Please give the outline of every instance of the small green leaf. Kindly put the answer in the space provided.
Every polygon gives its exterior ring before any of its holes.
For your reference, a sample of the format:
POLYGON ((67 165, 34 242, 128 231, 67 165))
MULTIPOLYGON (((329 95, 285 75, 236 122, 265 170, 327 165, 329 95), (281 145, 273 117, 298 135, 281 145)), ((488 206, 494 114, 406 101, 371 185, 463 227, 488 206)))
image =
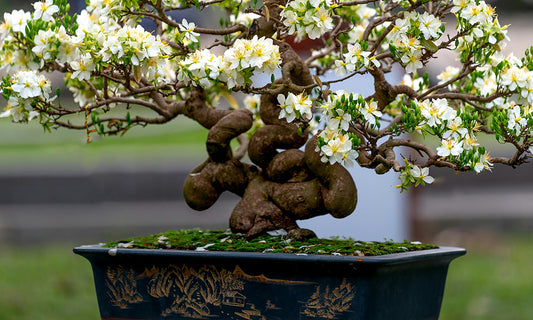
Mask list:
POLYGON ((422 38, 421 43, 426 49, 430 51, 435 52, 439 49, 438 48, 434 42, 430 40, 423 39, 422 38))

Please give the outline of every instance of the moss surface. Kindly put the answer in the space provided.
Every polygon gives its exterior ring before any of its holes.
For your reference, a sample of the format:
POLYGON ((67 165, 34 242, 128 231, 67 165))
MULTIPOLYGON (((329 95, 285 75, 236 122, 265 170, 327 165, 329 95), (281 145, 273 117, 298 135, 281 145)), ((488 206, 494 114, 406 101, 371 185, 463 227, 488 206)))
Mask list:
POLYGON ((356 241, 352 239, 311 239, 304 242, 286 240, 284 234, 264 235, 252 240, 246 240, 244 236, 237 234, 233 234, 229 231, 219 230, 206 230, 192 229, 188 230, 169 231, 162 233, 148 236, 132 238, 106 244, 106 247, 161 249, 199 250, 218 251, 263 252, 317 254, 334 254, 358 256, 371 256, 420 250, 437 248, 436 246, 415 242, 406 242, 396 243, 391 241, 379 242, 370 242, 356 241))

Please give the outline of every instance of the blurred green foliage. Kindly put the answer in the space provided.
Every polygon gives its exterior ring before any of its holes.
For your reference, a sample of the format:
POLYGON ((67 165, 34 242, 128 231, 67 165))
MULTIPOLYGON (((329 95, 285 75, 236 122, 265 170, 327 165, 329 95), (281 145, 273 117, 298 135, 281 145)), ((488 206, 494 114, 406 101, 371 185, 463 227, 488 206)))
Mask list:
POLYGON ((116 136, 101 138, 94 132, 90 136, 91 143, 87 144, 87 136, 85 131, 65 130, 60 129, 46 134, 38 123, 14 124, 7 119, 0 119, 0 166, 11 171, 23 171, 29 169, 46 169, 52 167, 69 168, 109 166, 116 165, 152 165, 164 166, 168 164, 175 166, 182 162, 201 163, 207 156, 204 143, 207 137, 208 130, 184 118, 179 118, 166 125, 134 128, 122 137, 116 136))
POLYGON ((29 247, 3 248, 0 252, 0 320, 92 320, 99 319, 98 309, 90 264, 84 259, 73 254, 70 247, 49 245, 44 247, 29 247))
POLYGON ((484 238, 474 245, 465 245, 468 251, 466 255, 452 262, 450 266, 440 320, 522 320, 531 319, 533 312, 533 280, 531 268, 533 264, 533 235, 513 235, 511 236, 498 237, 487 243, 484 238))

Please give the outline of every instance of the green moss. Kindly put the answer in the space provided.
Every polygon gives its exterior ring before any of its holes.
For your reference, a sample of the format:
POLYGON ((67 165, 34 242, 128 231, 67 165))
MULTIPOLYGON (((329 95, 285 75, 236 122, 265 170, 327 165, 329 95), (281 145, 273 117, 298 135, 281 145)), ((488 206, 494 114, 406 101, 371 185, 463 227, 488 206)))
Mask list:
POLYGON ((105 247, 114 247, 160 249, 202 250, 215 251, 265 252, 286 253, 323 254, 335 254, 359 256, 370 256, 437 248, 436 246, 414 242, 405 241, 400 243, 390 241, 380 242, 370 242, 356 241, 350 238, 342 239, 311 239, 304 242, 286 240, 283 235, 264 235, 252 240, 247 240, 241 234, 233 234, 229 231, 219 230, 207 230, 192 229, 188 230, 169 231, 162 233, 148 236, 132 238, 106 244, 105 247))

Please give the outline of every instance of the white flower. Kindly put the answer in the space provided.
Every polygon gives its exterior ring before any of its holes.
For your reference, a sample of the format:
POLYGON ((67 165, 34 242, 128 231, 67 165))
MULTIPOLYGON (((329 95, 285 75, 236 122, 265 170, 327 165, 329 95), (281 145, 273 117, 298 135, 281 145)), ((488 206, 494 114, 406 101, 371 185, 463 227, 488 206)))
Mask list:
POLYGON ((279 105, 281 108, 280 114, 279 115, 279 119, 285 118, 288 123, 292 122, 295 118, 296 120, 296 115, 295 111, 293 107, 295 96, 295 95, 291 93, 290 92, 286 98, 283 94, 278 94, 277 98, 279 105))
POLYGON ((376 101, 370 101, 369 103, 365 103, 365 104, 360 110, 361 113, 366 121, 369 125, 375 125, 376 123, 376 118, 380 118, 382 115, 382 111, 381 113, 378 109, 378 105, 376 101))
POLYGON ((112 56, 115 55, 119 60, 124 54, 124 50, 122 46, 122 42, 119 39, 115 34, 108 34, 107 38, 106 39, 103 44, 103 46, 100 52, 101 55, 104 62, 109 62, 112 56))
POLYGON ((362 4, 355 7, 356 11, 356 15, 358 16, 360 20, 364 20, 369 19, 375 16, 377 12, 375 9, 370 7, 365 4, 362 4))
POLYGON ((430 176, 429 175, 429 168, 425 167, 426 168, 421 168, 417 166, 414 166, 410 171, 411 176, 412 176, 417 179, 419 179, 426 183, 430 184, 434 182, 434 178, 430 176))
POLYGON ((254 95, 248 95, 244 98, 243 102, 245 106, 245 108, 253 112, 255 112, 259 110, 260 102, 260 96, 256 94, 254 95))
POLYGON ((367 24, 363 24, 359 23, 354 26, 348 31, 348 35, 349 39, 348 41, 354 43, 352 42, 361 41, 363 38, 363 36, 367 26, 367 24))
MULTIPOLYGON (((56 33, 50 30, 39 30, 38 34, 35 36, 34 40, 35 46, 31 49, 37 56, 45 60, 49 60, 51 57, 51 46, 56 38, 56 33)), ((44 61, 41 62, 44 63, 44 61)))
POLYGON ((273 48, 273 43, 272 39, 268 38, 260 38, 260 39, 256 36, 254 36, 249 43, 251 49, 249 53, 248 60, 247 64, 252 67, 262 68, 263 64, 270 60, 272 51, 274 47, 273 48))
POLYGON ((326 145, 322 146, 320 150, 325 157, 321 158, 323 162, 328 162, 328 160, 330 164, 338 163, 342 163, 345 158, 347 157, 347 153, 352 149, 352 143, 348 135, 344 134, 345 135, 337 135, 332 139, 329 140, 326 145))
POLYGON ((487 24, 491 23, 492 19, 491 19, 494 14, 494 10, 491 6, 486 4, 484 1, 480 1, 478 5, 474 2, 470 2, 467 7, 462 10, 460 16, 465 19, 471 24, 475 24, 478 23, 483 24, 487 24))
POLYGON ((400 84, 405 85, 415 90, 416 91, 422 91, 427 88, 422 77, 416 77, 418 78, 413 77, 413 74, 406 74, 408 73, 404 74, 400 83, 400 84))
POLYGON ((281 13, 281 17, 285 19, 282 20, 285 26, 289 27, 288 34, 292 35, 292 34, 296 33, 299 21, 298 16, 296 12, 291 10, 283 10, 281 13))
POLYGON ((72 78, 76 78, 81 81, 90 79, 91 75, 91 72, 95 70, 95 66, 93 62, 93 60, 90 54, 86 53, 87 54, 82 55, 78 61, 74 61, 70 63, 74 71, 71 76, 72 78))
POLYGON ((454 6, 451 10, 452 13, 456 13, 461 11, 465 9, 472 1, 473 0, 453 0, 453 4, 454 6))
POLYGON ((294 106, 293 106, 295 111, 296 110, 300 115, 304 117, 305 120, 311 120, 312 116, 312 100, 306 96, 305 96, 301 93, 295 97, 294 106))
POLYGON ((234 14, 230 15, 230 21, 234 24, 242 24, 248 26, 250 26, 254 20, 260 17, 260 15, 253 13, 246 13, 240 12, 242 13, 239 13, 237 18, 236 19, 234 14))
POLYGON ((492 166, 492 163, 490 162, 490 158, 487 153, 483 153, 485 154, 480 155, 479 159, 475 162, 473 164, 473 168, 476 173, 479 173, 485 169, 490 171, 492 166))
POLYGON ((463 149, 469 151, 467 150, 471 150, 475 147, 480 145, 479 144, 476 137, 469 134, 466 134, 463 138, 463 149))
POLYGON ((340 109, 336 109, 336 116, 334 116, 328 119, 328 127, 329 127, 334 130, 342 129, 344 131, 348 131, 350 122, 352 121, 351 116, 349 113, 345 113, 344 110, 340 109))
POLYGON ((341 60, 336 60, 335 63, 335 73, 337 76, 341 76, 346 74, 346 72, 351 72, 354 70, 349 70, 349 68, 355 66, 353 65, 349 65, 343 61, 341 60))
POLYGON ((332 30, 334 26, 331 14, 332 1, 312 0, 293 0, 288 2, 280 14, 282 23, 289 28, 288 33, 292 34, 296 33, 298 41, 302 40, 307 34, 310 39, 315 39, 319 38, 328 31, 332 30))
POLYGON ((5 111, 1 113, 0 114, 0 118, 10 117, 11 115, 11 119, 15 122, 19 122, 25 120, 26 120, 30 121, 39 116, 39 112, 32 110, 31 110, 26 114, 24 111, 32 107, 30 106, 22 106, 24 107, 14 106, 8 105, 5 111))
POLYGON ((34 19, 38 19, 40 18, 44 21, 50 21, 53 19, 52 15, 58 12, 59 12, 59 7, 56 5, 54 5, 52 0, 40 0, 42 1, 34 2, 33 6, 35 10, 34 15, 34 19))
MULTIPOLYGON (((460 71, 460 69, 456 67, 451 66, 447 66, 444 71, 441 72, 437 77, 438 81, 439 80, 438 84, 442 84, 447 82, 453 79, 459 75, 460 71)), ((455 86, 449 85, 449 87, 447 87, 451 90, 455 90, 455 86)))
POLYGON ((196 27, 196 26, 194 22, 189 22, 184 18, 183 17, 180 27, 180 31, 184 32, 186 38, 193 42, 198 42, 199 33, 193 31, 196 27))
POLYGON ((423 34, 425 39, 430 40, 428 39, 438 38, 440 30, 441 24, 440 20, 433 15, 430 14, 426 12, 422 13, 424 14, 419 15, 420 27, 419 25, 420 30, 423 34))
POLYGON ((527 121, 523 114, 522 116, 520 105, 516 105, 511 109, 509 109, 508 114, 508 128, 511 130, 521 130, 526 124, 527 126, 527 121))
POLYGON ((405 35, 408 31, 411 25, 410 22, 410 17, 407 16, 403 19, 396 19, 394 23, 394 26, 389 35, 390 40, 394 42, 398 41, 401 37, 405 36, 405 35))
POLYGON ((354 167, 355 165, 356 159, 358 158, 358 154, 356 150, 351 149, 346 153, 345 153, 343 158, 344 164, 347 167, 354 167))
POLYGON ((77 48, 79 44, 78 39, 72 37, 68 34, 62 25, 56 33, 56 37, 60 42, 57 55, 57 61, 60 63, 65 63, 70 61, 79 60, 79 51, 77 48))
POLYGON ((503 97, 499 97, 495 99, 486 104, 486 107, 490 109, 495 107, 498 108, 504 108, 502 107, 506 105, 506 101, 503 97))
POLYGON ((48 99, 48 95, 51 89, 50 81, 43 75, 38 74, 36 71, 30 70, 32 71, 20 71, 16 73, 13 77, 13 82, 12 86, 13 91, 18 93, 21 98, 32 98, 42 96, 48 99))
POLYGON ((454 156, 458 156, 463 150, 463 142, 452 139, 443 139, 441 142, 441 146, 437 148, 437 154, 442 157, 447 157, 451 155, 454 156))
POLYGON ((305 120, 311 120, 312 116, 312 112, 311 109, 312 105, 312 101, 307 97, 302 94, 296 95, 289 93, 286 98, 283 94, 279 94, 277 98, 279 105, 282 109, 280 112, 279 119, 286 118, 287 122, 291 122, 295 119, 303 116, 305 120))
POLYGON ((527 81, 526 83, 523 87, 521 92, 521 96, 527 100, 529 104, 533 104, 533 72, 531 71, 529 72, 528 73, 527 81))
POLYGON ((479 90, 481 95, 483 96, 487 96, 492 94, 496 92, 497 88, 498 85, 496 80, 496 76, 494 73, 490 73, 488 76, 482 77, 477 78, 475 83, 474 84, 475 87, 479 90))
POLYGON ((421 60, 420 60, 422 56, 422 52, 419 50, 417 50, 411 53, 406 53, 406 54, 402 56, 401 61, 405 64, 405 68, 407 73, 416 73, 417 70, 423 67, 423 64, 421 60))
POLYGON ((251 39, 237 39, 231 48, 224 52, 223 60, 226 65, 224 68, 224 73, 221 78, 222 81, 226 81, 230 88, 236 84, 243 84, 244 78, 244 74, 243 69, 252 68, 254 73, 259 73, 272 74, 281 65, 281 58, 278 46, 273 44, 272 39, 263 37, 259 38, 255 36, 251 39))
POLYGON ((522 87, 526 86, 527 82, 528 75, 524 68, 521 68, 516 65, 512 65, 512 66, 504 71, 501 76, 501 84, 508 87, 510 91, 514 91, 518 87, 522 88, 522 87))
POLYGON ((432 99, 431 101, 425 100, 419 104, 421 111, 422 116, 426 119, 425 122, 428 126, 433 127, 440 125, 443 121, 448 120, 453 120, 456 116, 456 112, 453 108, 449 107, 446 99, 432 99))
POLYGON ((461 138, 465 137, 467 135, 468 131, 466 128, 462 127, 462 119, 459 117, 457 117, 452 120, 448 121, 447 128, 448 130, 443 134, 443 138, 446 139, 455 138, 453 139, 461 138))
POLYGON ((313 22, 304 29, 308 35, 310 39, 317 39, 327 32, 333 29, 334 26, 333 21, 327 10, 322 7, 318 7, 317 10, 310 10, 306 12, 306 18, 313 22))
POLYGON ((19 32, 25 35, 25 30, 27 25, 27 21, 31 19, 31 13, 27 12, 23 10, 15 10, 10 13, 4 13, 4 18, 5 24, 4 28, 9 29, 9 28, 14 32, 19 32))
POLYGON ((348 44, 347 49, 347 53, 343 54, 345 62, 338 60, 334 61, 337 67, 337 75, 343 74, 345 70, 350 73, 359 69, 363 66, 368 67, 371 61, 376 67, 380 67, 380 62, 373 57, 369 58, 371 53, 367 51, 364 51, 360 43, 358 42, 352 44, 348 44))

